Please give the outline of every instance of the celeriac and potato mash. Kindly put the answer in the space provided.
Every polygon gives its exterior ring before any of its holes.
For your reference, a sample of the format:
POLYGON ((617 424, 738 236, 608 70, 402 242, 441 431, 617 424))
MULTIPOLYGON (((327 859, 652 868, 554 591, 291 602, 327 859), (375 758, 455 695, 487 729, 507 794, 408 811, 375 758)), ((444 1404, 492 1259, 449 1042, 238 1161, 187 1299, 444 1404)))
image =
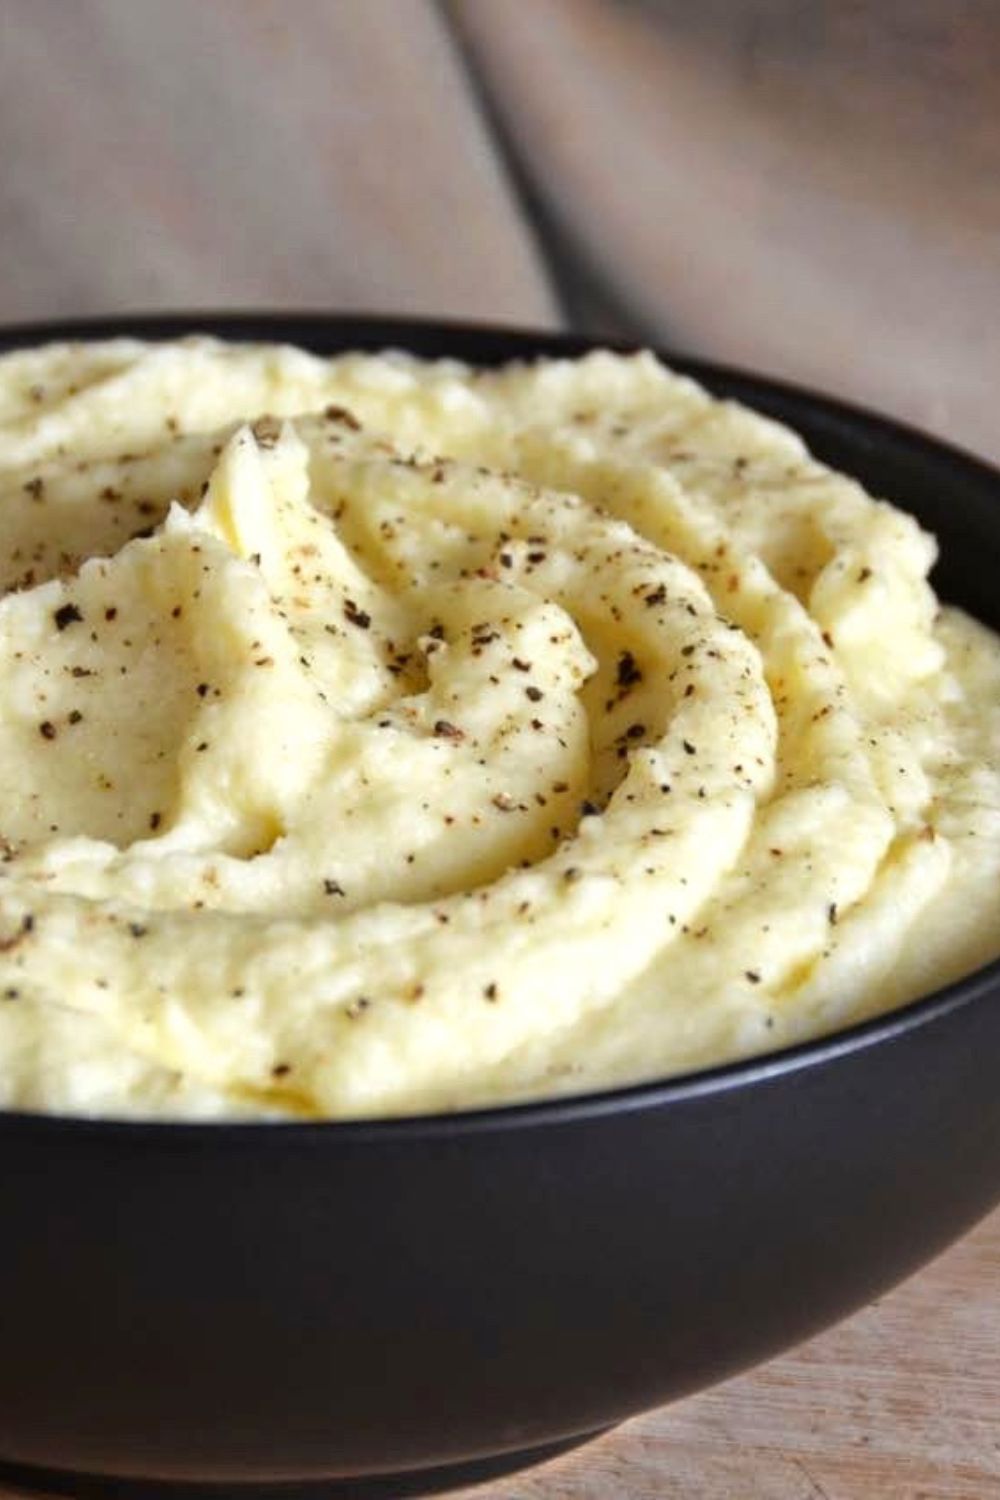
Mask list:
POLYGON ((159 346, 131 340, 49 346, 0 358, 0 1090, 4 1107, 106 1115, 320 1117, 449 1110, 664 1076, 788 1044, 888 1008, 970 970, 1000 952, 1000 643, 990 631, 937 602, 926 580, 936 549, 915 521, 812 460, 794 434, 669 372, 650 355, 609 355, 480 371, 393 354, 320 358, 295 349, 192 338, 159 346))

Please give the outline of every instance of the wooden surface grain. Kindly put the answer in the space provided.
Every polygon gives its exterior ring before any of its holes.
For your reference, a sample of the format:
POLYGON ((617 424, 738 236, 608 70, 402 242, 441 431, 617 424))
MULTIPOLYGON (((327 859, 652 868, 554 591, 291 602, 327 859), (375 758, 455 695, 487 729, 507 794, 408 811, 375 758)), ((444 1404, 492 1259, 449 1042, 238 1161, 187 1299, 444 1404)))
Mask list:
MULTIPOLYGON (((553 285, 575 256, 623 327, 839 389, 1000 456, 996 395, 1000 373, 1000 28, 995 7, 969 0, 877 8, 752 0, 738 8, 667 0, 626 6, 589 0, 463 1, 445 9, 426 0, 75 0, 0 0, 0 248, 0 319, 89 314, 141 307, 316 306, 549 323, 560 317, 553 285), (461 19, 463 45, 480 71, 543 229, 528 220, 446 24, 449 13, 461 19)), ((1000 1500, 1000 1214, 909 1283, 843 1325, 752 1374, 632 1423, 556 1465, 467 1493, 488 1500, 1000 1500)))
POLYGON ((998 1500, 1000 1487, 1000 1217, 998 1212, 924 1271, 847 1322, 757 1370, 675 1405, 639 1418, 561 1460, 527 1474, 459 1493, 455 1500, 685 1500, 998 1500))
POLYGON ((555 317, 553 295, 530 228, 511 207, 505 175, 440 12, 430 0, 296 0, 289 5, 263 0, 3 0, 0 4, 0 250, 0 319, 55 317, 139 308, 290 307, 392 311, 547 323, 555 317))
POLYGON ((999 459, 1000 302, 1000 7, 991 0, 907 0, 906 5, 839 4, 834 0, 633 0, 533 0, 530 5, 499 6, 487 0, 450 0, 516 156, 568 259, 584 268, 603 305, 637 331, 674 345, 797 380, 873 405, 999 459))

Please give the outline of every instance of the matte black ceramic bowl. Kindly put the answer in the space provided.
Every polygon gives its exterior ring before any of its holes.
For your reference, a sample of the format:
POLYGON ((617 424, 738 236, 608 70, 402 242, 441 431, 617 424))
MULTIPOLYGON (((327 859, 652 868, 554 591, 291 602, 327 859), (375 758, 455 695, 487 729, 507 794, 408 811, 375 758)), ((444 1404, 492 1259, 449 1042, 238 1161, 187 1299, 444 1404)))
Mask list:
MULTIPOLYGON (((932 1257, 1000 1199, 1000 963, 879 1020, 790 1051, 664 1083, 566 1101, 444 1117, 368 1123, 168 1125, 0 1116, 0 1456, 3 1476, 46 1488, 100 1494, 174 1494, 173 1482, 256 1485, 286 1496, 317 1480, 333 1495, 398 1497, 505 1470, 767 1358, 857 1308, 932 1257)), ((675 360, 708 384, 793 424, 819 455, 918 515, 942 540, 938 590, 1000 626, 1000 473, 899 426, 824 399, 695 361, 675 360)), ((585 340, 462 327, 321 317, 139 319, 16 330, 3 345, 125 331, 162 337, 201 328, 229 337, 290 340, 320 351, 391 345, 481 362, 583 352, 585 340)))

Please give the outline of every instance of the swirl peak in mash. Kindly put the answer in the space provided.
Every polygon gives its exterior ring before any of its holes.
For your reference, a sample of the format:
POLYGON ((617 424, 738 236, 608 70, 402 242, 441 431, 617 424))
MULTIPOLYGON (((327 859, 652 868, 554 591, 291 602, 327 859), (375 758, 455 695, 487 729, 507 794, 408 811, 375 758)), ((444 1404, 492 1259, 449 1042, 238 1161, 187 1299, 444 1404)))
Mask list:
POLYGON ((650 357, 608 354, 483 371, 394 354, 319 358, 297 349, 193 339, 157 345, 128 340, 49 346, 0 359, 0 1098, 5 1107, 119 1115, 325 1117, 443 1110, 579 1090, 678 1072, 787 1044, 899 1003, 971 969, 1000 950, 1000 646, 991 632, 938 603, 926 579, 936 548, 913 520, 812 459, 794 433, 707 393, 650 357))

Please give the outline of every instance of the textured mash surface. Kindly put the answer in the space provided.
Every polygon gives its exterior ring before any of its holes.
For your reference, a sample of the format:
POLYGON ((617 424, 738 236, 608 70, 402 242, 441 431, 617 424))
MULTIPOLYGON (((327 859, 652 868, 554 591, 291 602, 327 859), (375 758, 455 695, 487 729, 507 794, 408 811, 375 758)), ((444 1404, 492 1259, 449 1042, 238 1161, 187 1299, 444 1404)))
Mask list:
POLYGON ((661 1076, 791 1043, 892 1006, 966 972, 1000 951, 1000 642, 954 609, 941 610, 926 580, 935 546, 913 520, 812 460, 795 435, 672 374, 650 356, 594 356, 483 372, 395 355, 322 359, 288 347, 226 345, 202 337, 159 347, 128 340, 17 352, 0 360, 0 1102, 8 1107, 119 1115, 313 1117, 446 1110, 661 1076))

